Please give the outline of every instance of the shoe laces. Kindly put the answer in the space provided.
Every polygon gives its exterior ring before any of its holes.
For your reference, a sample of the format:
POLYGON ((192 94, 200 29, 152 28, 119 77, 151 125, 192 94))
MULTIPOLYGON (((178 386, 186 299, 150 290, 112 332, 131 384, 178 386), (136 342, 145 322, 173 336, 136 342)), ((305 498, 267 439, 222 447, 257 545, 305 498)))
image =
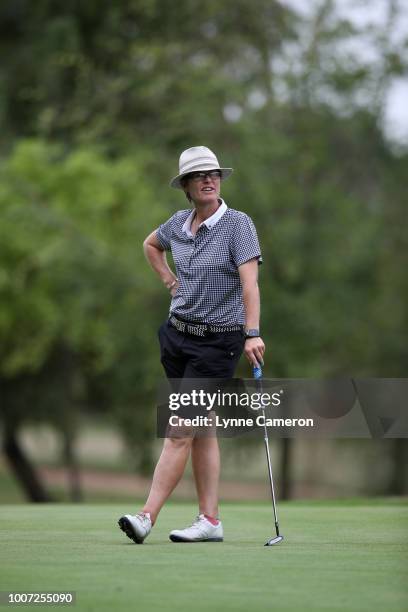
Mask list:
POLYGON ((193 522, 191 526, 192 527, 199 527, 202 523, 203 519, 204 521, 205 519, 204 515, 197 515, 196 519, 193 522))
POLYGON ((200 533, 204 530, 205 531, 206 530, 205 523, 207 523, 208 522, 203 514, 199 514, 193 522, 191 526, 191 528, 197 528, 200 533))
POLYGON ((141 521, 144 527, 147 528, 150 526, 151 522, 151 521, 148 515, 142 512, 141 512, 136 515, 141 521))

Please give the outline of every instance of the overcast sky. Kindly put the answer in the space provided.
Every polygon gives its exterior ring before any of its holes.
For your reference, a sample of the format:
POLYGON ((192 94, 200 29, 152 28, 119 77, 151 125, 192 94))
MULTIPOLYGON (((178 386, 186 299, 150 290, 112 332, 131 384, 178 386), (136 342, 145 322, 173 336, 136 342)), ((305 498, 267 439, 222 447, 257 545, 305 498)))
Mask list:
MULTIPOLYGON (((384 129, 387 136, 392 141, 408 146, 408 76, 402 78, 394 78, 391 82, 387 95, 384 122, 384 129)), ((339 15, 348 19, 360 28, 371 25, 380 26, 386 22, 388 0, 333 0, 339 15)), ((392 35, 393 42, 397 45, 400 41, 408 39, 408 0, 396 0, 399 11, 399 18, 392 35)), ((320 6, 323 0, 281 0, 281 3, 289 6, 305 17, 311 14, 316 6, 320 6)), ((358 44, 358 53, 368 61, 375 61, 379 52, 368 36, 359 38, 358 42, 354 40, 354 46, 358 44)))

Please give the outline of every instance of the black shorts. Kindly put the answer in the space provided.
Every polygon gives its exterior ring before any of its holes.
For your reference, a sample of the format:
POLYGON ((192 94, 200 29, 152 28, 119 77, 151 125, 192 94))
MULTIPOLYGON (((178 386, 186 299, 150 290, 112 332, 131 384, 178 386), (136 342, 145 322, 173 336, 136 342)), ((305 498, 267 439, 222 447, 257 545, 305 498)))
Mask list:
POLYGON ((243 331, 211 333, 204 337, 195 336, 181 333, 167 321, 160 326, 158 333, 161 351, 161 361, 167 377, 172 379, 189 378, 232 378, 244 348, 245 338, 243 331))
MULTIPOLYGON (((235 387, 241 381, 233 378, 235 370, 244 348, 245 338, 243 331, 211 333, 204 337, 195 336, 181 333, 167 321, 161 325, 158 333, 161 351, 161 361, 170 387, 162 387, 157 417, 158 437, 175 437, 214 436, 216 432, 213 428, 204 426, 182 427, 175 427, 169 426, 169 419, 171 415, 176 415, 182 418, 193 418, 197 416, 205 417, 211 414, 205 405, 185 406, 179 405, 176 412, 172 412, 169 405, 169 392, 178 394, 204 391, 212 393, 222 390, 237 391, 235 387)), ((218 411, 218 407, 214 406, 212 411, 218 411)))

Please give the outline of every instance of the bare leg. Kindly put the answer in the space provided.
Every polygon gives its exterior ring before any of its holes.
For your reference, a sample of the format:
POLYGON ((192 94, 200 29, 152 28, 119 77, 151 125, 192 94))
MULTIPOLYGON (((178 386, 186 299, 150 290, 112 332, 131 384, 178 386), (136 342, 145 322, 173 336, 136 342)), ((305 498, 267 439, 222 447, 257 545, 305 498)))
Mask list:
POLYGON ((193 471, 199 504, 199 512, 215 518, 218 516, 218 490, 220 471, 220 454, 217 436, 210 437, 198 437, 194 438, 192 446, 192 463, 193 471))
POLYGON ((164 442, 163 449, 155 469, 151 487, 148 498, 142 512, 149 512, 153 523, 154 523, 163 505, 178 483, 182 476, 189 456, 192 442, 192 438, 166 438, 164 442))

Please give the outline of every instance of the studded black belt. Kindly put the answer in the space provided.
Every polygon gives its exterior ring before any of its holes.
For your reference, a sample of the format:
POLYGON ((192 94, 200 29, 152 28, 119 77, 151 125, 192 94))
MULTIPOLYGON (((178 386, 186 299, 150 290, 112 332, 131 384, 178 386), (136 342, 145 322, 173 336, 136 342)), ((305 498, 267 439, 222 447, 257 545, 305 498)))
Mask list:
POLYGON ((204 337, 209 333, 218 333, 238 331, 243 331, 244 326, 242 325, 219 326, 210 324, 198 323, 194 323, 181 320, 172 315, 169 318, 170 324, 181 333, 189 334, 197 336, 204 337))

